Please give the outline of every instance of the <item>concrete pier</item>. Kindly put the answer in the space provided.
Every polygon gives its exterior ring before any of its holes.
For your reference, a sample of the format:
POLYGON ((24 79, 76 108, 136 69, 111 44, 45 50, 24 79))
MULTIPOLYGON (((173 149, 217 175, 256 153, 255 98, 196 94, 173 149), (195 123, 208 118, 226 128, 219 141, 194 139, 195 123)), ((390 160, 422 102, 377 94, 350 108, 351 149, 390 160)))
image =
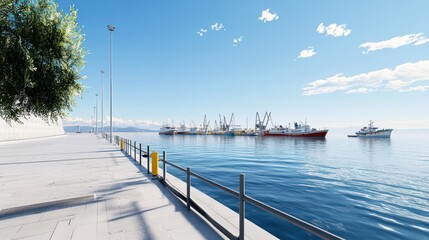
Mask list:
MULTIPOLYGON (((187 211, 186 206, 164 187, 157 179, 145 174, 146 170, 121 152, 118 147, 110 144, 105 139, 100 139, 92 134, 72 134, 49 138, 0 143, 0 239, 162 239, 226 239, 223 235, 193 211, 187 211)), ((228 219, 237 219, 237 214, 202 193, 195 191, 195 197, 208 207, 209 211, 226 222, 231 231, 238 232, 236 224, 228 223, 228 219), (226 213, 227 219, 221 216, 226 213)), ((273 239, 273 236, 250 222, 246 222, 246 239, 273 239)), ((181 181, 170 177, 170 181, 176 181, 179 186, 181 181)))

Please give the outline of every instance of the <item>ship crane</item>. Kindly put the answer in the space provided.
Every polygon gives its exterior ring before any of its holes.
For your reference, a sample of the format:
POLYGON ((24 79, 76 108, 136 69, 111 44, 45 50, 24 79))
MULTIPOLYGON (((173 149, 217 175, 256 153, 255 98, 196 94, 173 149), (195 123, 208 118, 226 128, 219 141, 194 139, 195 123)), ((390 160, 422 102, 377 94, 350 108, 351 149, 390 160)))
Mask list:
POLYGON ((229 131, 229 127, 230 127, 227 123, 226 118, 227 117, 223 116, 223 121, 221 116, 219 113, 219 130, 222 132, 227 132, 229 131))
POLYGON ((258 132, 260 136, 262 136, 267 127, 268 124, 271 119, 271 113, 265 112, 264 118, 263 116, 262 122, 259 114, 257 111, 256 115, 255 122, 255 132, 258 132))
POLYGON ((228 131, 230 130, 232 129, 230 128, 235 126, 235 122, 234 113, 232 113, 231 116, 230 121, 228 127, 228 131))

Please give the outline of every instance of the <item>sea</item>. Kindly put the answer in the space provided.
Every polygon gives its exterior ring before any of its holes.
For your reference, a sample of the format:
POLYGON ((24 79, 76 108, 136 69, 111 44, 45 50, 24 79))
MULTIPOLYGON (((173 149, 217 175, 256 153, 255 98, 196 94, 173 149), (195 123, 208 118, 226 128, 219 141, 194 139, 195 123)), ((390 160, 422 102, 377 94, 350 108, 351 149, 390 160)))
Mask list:
MULTIPOLYGON (((192 171, 237 191, 239 187, 239 174, 245 174, 246 188, 246 195, 258 200, 346 239, 414 239, 418 240, 429 239, 429 130, 394 130, 390 139, 374 139, 348 138, 347 134, 353 133, 355 129, 331 129, 325 139, 318 139, 282 137, 271 137, 194 135, 183 135, 167 136, 156 133, 115 133, 120 137, 131 139, 144 146, 149 145, 151 150, 161 152, 166 151, 168 160, 183 167, 190 167, 192 171)), ((245 217, 281 239, 319 239, 305 231, 247 203, 245 217)), ((193 179, 191 184, 232 209, 238 212, 238 199, 199 180, 193 179)), ((180 179, 186 180, 186 174, 169 166, 168 171, 180 179)))

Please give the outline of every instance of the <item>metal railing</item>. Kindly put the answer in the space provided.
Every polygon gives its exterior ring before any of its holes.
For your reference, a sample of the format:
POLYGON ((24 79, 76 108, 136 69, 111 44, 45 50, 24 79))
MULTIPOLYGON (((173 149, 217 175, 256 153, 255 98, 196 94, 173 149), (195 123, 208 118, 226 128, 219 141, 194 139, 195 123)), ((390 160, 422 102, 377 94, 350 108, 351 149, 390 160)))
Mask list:
MULTIPOLYGON (((284 212, 257 200, 245 194, 245 174, 239 174, 239 191, 236 191, 204 177, 196 173, 191 171, 191 168, 184 168, 171 162, 167 161, 166 151, 163 151, 162 158, 158 159, 163 163, 162 169, 163 173, 162 177, 158 175, 158 179, 176 195, 186 203, 188 211, 192 208, 198 212, 230 239, 244 239, 245 205, 246 202, 258 208, 276 216, 281 219, 298 227, 323 239, 332 239, 337 240, 344 239, 336 235, 284 212), (239 236, 236 236, 216 221, 202 208, 191 199, 191 177, 194 177, 231 195, 234 197, 239 199, 239 236), (166 166, 169 165, 181 171, 186 173, 186 196, 178 190, 167 181, 167 173, 166 166)), ((149 146, 147 146, 147 150, 143 151, 140 142, 139 147, 129 139, 124 139, 124 152, 136 161, 137 161, 136 152, 139 151, 139 164, 142 164, 141 158, 143 157, 147 159, 147 173, 150 173, 149 169, 150 161, 149 146)), ((118 144, 120 140, 118 137, 118 144)))

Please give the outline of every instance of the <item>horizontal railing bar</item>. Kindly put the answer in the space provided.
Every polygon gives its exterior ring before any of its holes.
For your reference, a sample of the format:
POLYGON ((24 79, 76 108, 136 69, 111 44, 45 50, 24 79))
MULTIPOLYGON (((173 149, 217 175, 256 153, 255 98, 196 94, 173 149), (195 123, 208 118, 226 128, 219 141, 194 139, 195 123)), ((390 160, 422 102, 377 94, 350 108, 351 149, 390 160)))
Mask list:
POLYGON ((186 169, 179 166, 168 161, 166 161, 164 162, 184 172, 188 171, 186 169))
POLYGON ((239 197, 239 193, 233 190, 215 182, 208 179, 197 174, 193 172, 191 172, 191 175, 196 177, 206 182, 211 185, 216 187, 232 195, 237 198, 239 197))
POLYGON ((234 240, 238 239, 238 237, 233 234, 224 227, 210 216, 207 212, 191 199, 191 204, 192 208, 193 208, 204 217, 219 230, 229 238, 229 239, 234 240))
POLYGON ((253 205, 274 215, 307 231, 323 239, 329 239, 342 240, 343 238, 337 236, 318 227, 297 218, 272 207, 257 200, 252 198, 245 195, 244 198, 245 201, 253 205))
MULTIPOLYGON (((200 214, 204 217, 220 231, 224 234, 230 239, 236 239, 238 238, 212 218, 209 214, 196 203, 191 199, 191 206, 200 214)), ((164 181, 167 188, 174 194, 181 199, 186 202, 187 198, 185 195, 178 190, 174 188, 171 184, 168 183, 168 181, 164 181)))
MULTIPOLYGON (((165 186, 174 194, 178 197, 185 202, 186 202, 186 198, 187 199, 185 195, 175 188, 170 184, 169 185, 168 181, 163 181, 165 182, 165 186)), ((163 179, 162 177, 159 177, 158 180, 163 179)))
MULTIPOLYGON (((311 224, 279 210, 257 200, 246 195, 243 196, 244 201, 249 203, 284 220, 299 227, 300 228, 315 235, 323 239, 336 240, 342 240, 342 238, 311 224)), ((225 234, 228 238, 233 239, 237 239, 237 237, 232 234, 228 231, 222 226, 211 218, 206 212, 191 199, 191 204, 194 209, 202 215, 218 229, 225 234)), ((237 198, 239 198, 239 193, 233 190, 215 182, 199 175, 193 172, 190 172, 191 175, 199 179, 232 195, 237 198)), ((171 184, 165 182, 167 187, 177 196, 183 200, 186 201, 187 198, 180 192, 174 188, 171 184)), ((160 157, 159 160, 184 172, 187 172, 187 169, 179 166, 160 157)), ((147 154, 148 153, 142 150, 142 152, 147 154)), ((128 144, 132 147, 134 145, 128 144)))

